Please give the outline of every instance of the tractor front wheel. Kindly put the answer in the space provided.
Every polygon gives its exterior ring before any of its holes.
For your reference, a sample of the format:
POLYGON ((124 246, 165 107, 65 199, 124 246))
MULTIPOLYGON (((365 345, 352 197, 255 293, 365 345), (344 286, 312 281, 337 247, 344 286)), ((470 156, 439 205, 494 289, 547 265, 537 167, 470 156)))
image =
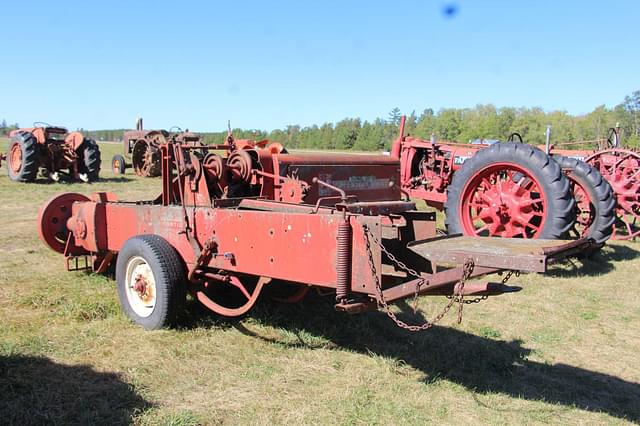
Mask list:
POLYGON ((123 311, 132 321, 148 330, 154 330, 168 327, 174 324, 179 310, 184 305, 186 294, 185 280, 186 276, 182 261, 175 249, 164 239, 156 235, 139 235, 127 240, 118 255, 116 267, 116 278, 119 298, 123 311))
POLYGON ((39 156, 38 144, 34 134, 27 132, 21 132, 11 138, 9 149, 7 156, 7 168, 9 178, 14 181, 27 182, 31 182, 35 180, 38 172, 39 156))
POLYGON ((464 163, 461 169, 455 173, 448 191, 445 207, 446 218, 445 223, 450 234, 461 234, 473 236, 489 236, 552 239, 564 238, 574 222, 574 202, 570 190, 569 182, 556 162, 539 149, 520 143, 507 142, 496 144, 480 151, 464 163))
POLYGON ((112 157, 112 170, 115 175, 125 174, 126 167, 126 163, 124 157, 121 155, 117 154, 112 157))

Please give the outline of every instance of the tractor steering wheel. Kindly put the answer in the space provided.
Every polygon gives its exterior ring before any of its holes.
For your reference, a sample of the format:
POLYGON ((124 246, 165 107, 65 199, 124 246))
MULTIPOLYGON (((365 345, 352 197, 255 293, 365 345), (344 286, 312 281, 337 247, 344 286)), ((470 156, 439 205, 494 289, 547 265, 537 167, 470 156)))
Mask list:
POLYGON ((53 127, 53 126, 45 122, 34 122, 33 125, 34 128, 53 127))
POLYGON ((521 135, 517 132, 514 132, 510 134, 507 141, 510 142, 514 142, 523 143, 523 139, 521 135), (517 137, 518 141, 515 140, 517 137))
POLYGON ((617 148, 619 145, 619 135, 616 129, 617 128, 610 128, 606 142, 608 147, 611 148, 617 148))

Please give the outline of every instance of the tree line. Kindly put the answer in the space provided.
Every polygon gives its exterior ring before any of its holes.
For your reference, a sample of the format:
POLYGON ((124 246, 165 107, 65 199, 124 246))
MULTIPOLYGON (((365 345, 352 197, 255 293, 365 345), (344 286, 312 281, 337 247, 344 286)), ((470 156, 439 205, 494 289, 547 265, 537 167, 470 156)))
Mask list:
MULTIPOLYGON (((625 97, 621 103, 611 108, 602 105, 585 115, 571 115, 564 111, 554 111, 548 112, 536 107, 531 108, 497 107, 491 104, 478 105, 472 108, 444 108, 437 111, 427 108, 418 114, 414 111, 407 115, 405 133, 428 139, 433 135, 439 140, 466 142, 476 139, 491 139, 506 140, 512 132, 518 132, 527 143, 544 144, 547 125, 552 125, 552 142, 605 139, 610 127, 619 127, 623 143, 630 146, 640 146, 640 89, 625 97)), ((307 126, 289 125, 282 129, 276 129, 269 132, 255 129, 232 129, 236 138, 277 141, 289 148, 298 149, 355 150, 367 151, 387 150, 398 134, 401 111, 395 107, 384 117, 369 121, 358 118, 347 118, 335 123, 307 126)), ((85 131, 86 135, 97 140, 121 140, 125 129, 85 131)), ((207 144, 224 144, 227 131, 200 133, 207 144)), ((3 119, 1 131, 7 133, 10 128, 3 119)))

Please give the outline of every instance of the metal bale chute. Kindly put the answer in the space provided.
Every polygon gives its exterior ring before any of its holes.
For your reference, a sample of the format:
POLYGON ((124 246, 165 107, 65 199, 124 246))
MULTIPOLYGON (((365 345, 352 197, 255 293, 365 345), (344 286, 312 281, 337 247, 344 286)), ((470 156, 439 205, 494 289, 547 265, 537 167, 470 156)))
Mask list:
POLYGON ((218 315, 229 317, 245 314, 252 308, 266 287, 297 287, 280 301, 295 302, 302 300, 310 288, 334 295, 336 310, 352 313, 384 309, 397 324, 412 331, 429 328, 457 303, 460 316, 466 296, 482 298, 518 290, 501 282, 477 281, 479 277, 508 270, 544 272, 551 261, 589 248, 593 242, 585 238, 576 241, 524 240, 514 243, 492 238, 441 237, 436 232, 435 213, 416 210, 415 203, 407 199, 400 184, 400 162, 394 157, 375 155, 289 154, 280 144, 267 141, 235 140, 231 134, 223 145, 189 145, 180 142, 179 135, 170 135, 158 146, 163 189, 155 200, 126 202, 109 193, 97 193, 88 198, 75 194, 63 194, 47 202, 40 211, 40 233, 42 241, 65 256, 67 269, 85 268, 102 273, 115 262, 116 279, 122 308, 133 321, 150 330, 173 325, 188 293, 218 315), (405 325, 389 308, 389 304, 423 295, 450 295, 442 314, 421 325, 405 325))

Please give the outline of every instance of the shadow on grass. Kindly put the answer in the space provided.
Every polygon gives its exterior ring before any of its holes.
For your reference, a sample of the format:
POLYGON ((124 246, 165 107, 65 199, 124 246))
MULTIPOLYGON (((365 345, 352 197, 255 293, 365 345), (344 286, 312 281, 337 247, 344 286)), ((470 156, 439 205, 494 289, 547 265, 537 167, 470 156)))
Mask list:
POLYGON ((17 356, 0 356, 0 423, 20 425, 43 424, 130 424, 133 415, 150 408, 151 404, 137 394, 131 385, 123 381, 117 374, 96 372, 88 366, 68 366, 58 364, 46 358, 16 355, 17 356))
POLYGON ((45 178, 38 178, 32 181, 28 182, 22 182, 25 184, 48 185, 58 184, 62 185, 83 184, 90 185, 96 183, 124 183, 129 182, 134 180, 128 177, 122 176, 120 177, 110 177, 106 178, 100 177, 97 181, 91 182, 84 182, 67 178, 61 178, 58 182, 45 178))
POLYGON ((553 277, 595 276, 609 272, 615 268, 614 262, 618 262, 636 259, 640 256, 640 251, 634 249, 625 245, 615 244, 606 245, 598 251, 580 260, 574 260, 560 268, 554 267, 550 268, 546 275, 553 277))
MULTIPOLYGON (((526 359, 532 351, 524 347, 522 340, 502 341, 482 337, 451 328, 437 326, 428 331, 415 334, 399 329, 382 313, 374 312, 352 316, 335 312, 330 301, 311 295, 298 305, 284 305, 267 302, 260 303, 248 317, 258 323, 282 329, 287 332, 282 338, 265 337, 253 332, 239 321, 225 321, 212 315, 196 314, 195 320, 199 326, 233 327, 247 335, 286 347, 312 349, 323 348, 343 349, 367 355, 373 354, 399 361, 423 372, 426 383, 442 379, 462 385, 476 394, 491 393, 503 393, 515 398, 563 405, 589 411, 606 413, 614 417, 627 419, 636 422, 640 421, 640 384, 626 381, 613 376, 564 364, 546 364, 526 359)), ((404 312, 400 315, 408 322, 417 323, 424 319, 410 312, 408 304, 400 305, 404 312)), ((498 411, 504 411, 502 407, 486 407, 498 411)), ((485 406, 480 400, 478 404, 485 406)))

